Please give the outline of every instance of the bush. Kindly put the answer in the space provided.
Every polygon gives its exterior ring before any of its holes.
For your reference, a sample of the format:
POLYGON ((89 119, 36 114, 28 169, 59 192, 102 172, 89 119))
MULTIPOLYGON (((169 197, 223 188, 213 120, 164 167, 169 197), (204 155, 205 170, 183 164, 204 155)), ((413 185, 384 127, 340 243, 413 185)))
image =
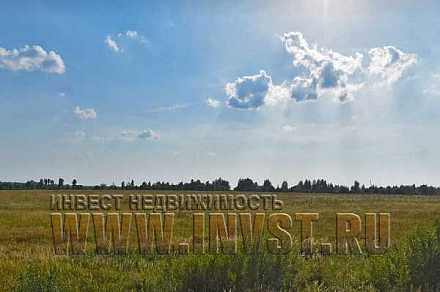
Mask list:
POLYGON ((429 291, 434 290, 439 287, 440 281, 440 223, 437 222, 434 229, 417 232, 415 236, 411 237, 408 244, 407 253, 410 282, 417 287, 422 287, 424 291, 429 291))

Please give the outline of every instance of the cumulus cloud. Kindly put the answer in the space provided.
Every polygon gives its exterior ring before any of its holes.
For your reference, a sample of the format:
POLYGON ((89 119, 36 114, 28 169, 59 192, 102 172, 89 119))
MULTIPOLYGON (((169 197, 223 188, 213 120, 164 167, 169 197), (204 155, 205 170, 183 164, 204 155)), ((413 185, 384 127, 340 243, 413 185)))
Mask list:
POLYGON ((136 130, 128 129, 130 130, 125 130, 121 132, 121 138, 128 141, 143 140, 158 140, 160 137, 158 133, 150 129, 140 130, 136 130))
POLYGON ((386 46, 382 48, 375 48, 370 50, 368 53, 371 61, 368 67, 369 74, 378 78, 377 79, 383 82, 390 84, 395 82, 400 79, 405 71, 417 62, 417 56, 414 54, 407 54, 396 48, 391 46, 386 46))
POLYGON ((122 52, 122 50, 119 46, 117 42, 109 35, 108 35, 105 40, 105 44, 113 51, 117 53, 122 52))
POLYGON ((322 95, 326 93, 334 95, 341 101, 345 101, 351 98, 353 90, 362 86, 362 82, 353 87, 351 78, 362 72, 362 66, 363 54, 357 53, 353 56, 348 56, 323 48, 319 48, 315 45, 310 45, 300 32, 292 32, 282 35, 281 40, 285 49, 293 58, 292 62, 294 66, 298 68, 301 74, 288 83, 292 98, 297 101, 316 100, 322 95))
POLYGON ((367 85, 381 86, 386 85, 391 85, 395 82, 401 79, 404 73, 417 62, 417 55, 405 53, 394 47, 388 46, 370 49, 367 55, 357 52, 352 56, 346 56, 340 53, 324 48, 319 48, 315 45, 311 45, 307 42, 302 34, 298 32, 285 33, 281 39, 286 50, 293 58, 292 64, 300 69, 301 75, 294 78, 290 85, 292 96, 295 100, 300 101, 317 99, 325 94, 330 94, 336 97, 340 101, 346 101, 352 99, 355 92, 367 85))
POLYGON ((25 71, 39 71, 56 74, 63 74, 65 71, 64 61, 60 55, 53 51, 47 51, 38 45, 33 45, 31 46, 27 45, 22 48, 9 50, 0 47, 0 68, 16 71, 22 70, 25 71))
POLYGON ((209 97, 208 97, 206 101, 206 102, 208 106, 213 108, 217 108, 221 106, 221 102, 219 100, 209 97))
POLYGON ((96 119, 97 115, 95 109, 91 108, 86 108, 82 109, 78 106, 76 106, 74 110, 74 113, 79 119, 84 120, 92 119, 96 119))
POLYGON ((127 30, 126 32, 122 32, 118 33, 114 36, 110 35, 107 36, 105 40, 105 44, 113 51, 117 53, 119 53, 124 52, 123 47, 122 49, 121 43, 128 41, 135 41, 142 44, 146 45, 150 45, 149 41, 142 35, 136 31, 132 30, 127 30))
POLYGON ((255 109, 267 104, 276 104, 287 99, 286 96, 298 102, 311 101, 316 100, 325 95, 334 97, 337 101, 345 102, 353 99, 355 93, 366 86, 389 86, 401 79, 406 71, 417 63, 417 55, 405 53, 395 47, 389 46, 370 49, 366 55, 357 51, 352 57, 324 48, 320 48, 316 45, 311 45, 300 32, 291 32, 285 34, 280 38, 286 51, 292 58, 292 63, 298 73, 290 80, 285 80, 279 85, 273 84, 271 76, 263 71, 256 75, 240 77, 234 82, 226 84, 226 93, 228 97, 228 105, 235 108, 246 109, 255 109))
POLYGON ((296 101, 315 100, 318 98, 317 87, 317 80, 304 78, 300 77, 296 77, 289 86, 291 97, 295 99, 296 101))
POLYGON ((244 109, 256 109, 264 105, 275 105, 280 103, 289 99, 289 91, 285 84, 277 85, 273 84, 272 79, 264 70, 261 70, 259 74, 240 77, 235 81, 226 84, 225 89, 227 96, 228 96, 227 105, 233 108, 244 109))
POLYGON ((259 74, 254 75, 241 77, 235 81, 230 83, 227 83, 225 88, 226 92, 229 97, 227 102, 229 106, 236 108, 241 108, 246 109, 253 108, 257 108, 263 105, 265 97, 269 91, 269 90, 272 85, 272 80, 270 76, 266 72, 262 70, 259 74))
POLYGON ((126 32, 126 36, 129 38, 133 39, 137 39, 139 36, 139 35, 137 31, 133 31, 129 30, 126 32))
MULTIPOLYGON (((149 44, 149 42, 144 36, 140 34, 136 31, 129 30, 125 32, 125 33, 125 37, 128 39, 134 40, 144 44, 149 44)), ((124 34, 120 33, 118 35, 119 37, 123 37, 124 35, 124 34)))

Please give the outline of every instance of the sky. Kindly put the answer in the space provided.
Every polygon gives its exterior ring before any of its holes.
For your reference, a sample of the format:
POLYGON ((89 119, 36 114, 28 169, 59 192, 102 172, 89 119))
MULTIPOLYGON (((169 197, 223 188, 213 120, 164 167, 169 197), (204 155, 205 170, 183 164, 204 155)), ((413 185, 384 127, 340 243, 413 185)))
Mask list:
POLYGON ((222 177, 235 184, 238 178, 250 177, 260 182, 268 178, 276 185, 285 180, 292 184, 306 178, 323 178, 335 183, 350 184, 356 179, 365 184, 424 184, 439 185, 440 145, 440 1, 315 0, 261 1, 36 1, 4 2, 0 14, 0 181, 24 181, 44 177, 74 179, 83 184, 120 184, 121 180, 178 182, 198 178, 204 181, 222 177))

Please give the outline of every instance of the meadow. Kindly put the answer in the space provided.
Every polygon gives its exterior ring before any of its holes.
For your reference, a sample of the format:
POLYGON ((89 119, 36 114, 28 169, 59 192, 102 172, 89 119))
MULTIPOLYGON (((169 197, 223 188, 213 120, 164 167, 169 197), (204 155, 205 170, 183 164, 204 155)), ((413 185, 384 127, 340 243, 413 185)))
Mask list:
MULTIPOLYGON (((240 253, 236 255, 226 255, 144 256, 133 252, 127 255, 99 256, 92 254, 80 256, 55 256, 52 247, 50 223, 50 195, 57 191, 34 190, 12 191, 0 191, 0 290, 33 291, 408 291, 412 290, 433 291, 440 280, 440 225, 435 221, 440 221, 440 196, 348 194, 317 194, 279 193, 278 197, 284 201, 283 212, 291 214, 302 212, 320 212, 320 220, 315 226, 315 236, 328 242, 335 239, 335 214, 339 212, 352 212, 362 216, 368 212, 391 212, 391 233, 392 247, 383 255, 303 257, 295 249, 287 255, 280 256, 265 254, 252 255, 240 253)), ((189 212, 180 212, 177 217, 175 234, 177 238, 187 236, 191 223, 189 212)), ((95 195, 101 191, 68 191, 95 195)), ((114 191, 123 194, 146 193, 139 191, 114 191)), ((298 233, 298 226, 294 225, 292 234, 298 233)))

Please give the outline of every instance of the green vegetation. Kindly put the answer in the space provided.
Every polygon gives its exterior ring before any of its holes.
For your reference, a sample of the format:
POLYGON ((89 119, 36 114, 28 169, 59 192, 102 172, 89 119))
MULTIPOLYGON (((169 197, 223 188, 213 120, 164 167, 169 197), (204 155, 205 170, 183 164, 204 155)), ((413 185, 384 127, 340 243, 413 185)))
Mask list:
POLYGON ((73 179, 71 185, 65 184, 63 178, 58 178, 58 185, 53 179, 47 178, 41 178, 39 182, 32 180, 25 182, 0 182, 0 190, 132 190, 155 191, 202 191, 206 192, 219 191, 256 192, 285 193, 289 192, 300 193, 312 193, 345 194, 349 193, 356 194, 380 194, 397 195, 401 194, 412 195, 440 195, 440 187, 425 185, 396 185, 380 186, 374 185, 366 186, 355 180, 352 186, 340 185, 328 182, 324 179, 309 179, 301 180, 296 184, 289 187, 287 181, 283 181, 280 186, 274 187, 269 179, 264 180, 263 184, 261 185, 249 178, 240 178, 233 189, 229 182, 221 178, 210 181, 203 182, 198 179, 191 179, 190 182, 180 182, 176 184, 162 181, 155 182, 145 181, 136 186, 134 180, 121 182, 120 186, 103 184, 97 185, 79 185, 77 179, 73 179))
MULTIPOLYGON (((440 198, 429 196, 404 196, 317 194, 278 194, 285 203, 284 213, 319 212, 321 218, 316 227, 316 237, 331 241, 335 238, 335 212, 354 212, 361 215, 367 212, 390 212, 393 247, 383 255, 373 256, 335 256, 323 257, 317 256, 306 258, 293 251, 289 255, 279 256, 266 254, 252 255, 239 254, 232 256, 225 255, 181 256, 143 256, 136 254, 121 256, 100 256, 92 255, 67 257, 52 255, 49 216, 49 191, 0 191, 0 290, 37 291, 194 291, 277 291, 281 290, 296 291, 407 291, 421 287, 425 291, 432 291, 440 280, 440 224, 434 222, 440 219, 440 198)), ((181 238, 189 229, 188 214, 178 214, 176 236, 181 238)), ((298 230, 296 225, 291 233, 295 234, 298 230)))

